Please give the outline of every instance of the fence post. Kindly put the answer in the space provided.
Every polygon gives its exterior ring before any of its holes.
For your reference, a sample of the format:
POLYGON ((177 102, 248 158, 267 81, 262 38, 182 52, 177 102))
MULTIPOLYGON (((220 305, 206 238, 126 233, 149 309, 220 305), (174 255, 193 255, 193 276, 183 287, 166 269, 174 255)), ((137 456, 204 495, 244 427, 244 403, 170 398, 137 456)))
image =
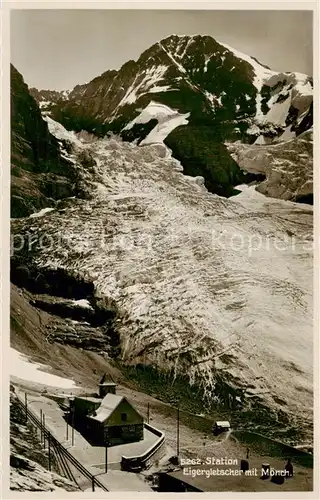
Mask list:
POLYGON ((74 408, 73 406, 72 415, 72 446, 74 446, 74 408))
POLYGON ((180 417, 179 406, 177 409, 177 456, 179 456, 180 446, 180 417))
POLYGON ((41 408, 40 411, 40 441, 42 446, 43 440, 43 428, 42 421, 43 423, 42 416, 43 412, 41 408))
POLYGON ((70 414, 68 411, 68 414, 66 418, 66 441, 68 441, 68 426, 69 428, 68 422, 70 414))
POLYGON ((92 477, 92 490, 94 493, 95 489, 95 479, 93 475, 92 477))
POLYGON ((149 425, 150 410, 150 406, 148 402, 147 409, 147 422, 149 425))
POLYGON ((45 420, 45 414, 43 414, 43 440, 44 450, 46 446, 45 444, 46 440, 46 435, 45 420))
POLYGON ((51 444, 50 431, 48 434, 48 468, 50 472, 51 470, 51 444))
POLYGON ((25 391, 25 421, 26 425, 28 421, 28 405, 27 394, 25 391))

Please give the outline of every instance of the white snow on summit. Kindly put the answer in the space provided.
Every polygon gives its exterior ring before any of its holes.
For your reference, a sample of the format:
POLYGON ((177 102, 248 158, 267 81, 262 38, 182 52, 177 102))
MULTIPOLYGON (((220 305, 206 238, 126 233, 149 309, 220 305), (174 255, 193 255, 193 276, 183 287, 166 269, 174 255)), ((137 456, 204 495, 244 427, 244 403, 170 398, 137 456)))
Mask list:
POLYGON ((289 74, 290 78, 291 76, 294 81, 295 85, 295 90, 302 96, 307 96, 312 95, 313 91, 311 84, 307 76, 307 75, 298 72, 294 72, 289 74))
POLYGON ((280 73, 267 68, 260 64, 253 58, 233 48, 226 44, 219 41, 218 43, 230 51, 238 58, 249 63, 252 67, 255 75, 253 81, 253 85, 257 88, 256 101, 256 120, 262 122, 270 122, 276 125, 283 125, 287 116, 291 104, 301 111, 301 106, 305 111, 311 103, 313 96, 312 87, 307 75, 296 72, 280 73), (281 93, 287 93, 293 98, 280 103, 274 103, 278 95, 272 96, 267 106, 272 107, 266 116, 264 115, 261 108, 262 99, 261 92, 262 86, 266 84, 271 86, 283 80, 287 80, 287 84, 281 93), (292 95, 290 90, 293 86, 292 95))
POLYGON ((171 52, 166 49, 161 42, 158 42, 158 44, 162 49, 168 56, 174 64, 174 65, 178 67, 179 70, 183 73, 187 73, 185 68, 177 61, 171 53, 171 52))

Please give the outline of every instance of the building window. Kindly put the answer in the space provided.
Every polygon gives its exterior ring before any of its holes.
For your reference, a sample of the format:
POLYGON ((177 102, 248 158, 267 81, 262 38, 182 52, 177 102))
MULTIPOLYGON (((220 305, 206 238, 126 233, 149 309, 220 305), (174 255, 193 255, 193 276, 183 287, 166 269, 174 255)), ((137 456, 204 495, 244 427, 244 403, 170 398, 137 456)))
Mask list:
POLYGON ((127 420, 127 414, 125 413, 121 413, 121 418, 122 422, 126 422, 127 420))

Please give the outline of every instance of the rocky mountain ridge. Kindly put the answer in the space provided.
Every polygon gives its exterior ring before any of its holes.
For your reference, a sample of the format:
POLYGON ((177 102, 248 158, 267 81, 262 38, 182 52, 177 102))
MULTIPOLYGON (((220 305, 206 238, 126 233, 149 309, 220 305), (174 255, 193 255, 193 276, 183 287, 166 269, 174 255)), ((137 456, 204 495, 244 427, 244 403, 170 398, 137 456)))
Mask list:
MULTIPOLYGON (((119 134, 124 127, 128 130, 130 122, 136 121, 140 113, 152 100, 182 114, 189 113, 190 124, 199 124, 209 123, 216 127, 216 138, 252 142, 260 137, 281 138, 285 134, 294 134, 302 121, 310 112, 312 101, 312 79, 306 75, 292 72, 286 73, 275 72, 248 56, 224 44, 218 42, 209 36, 182 36, 172 35, 158 42, 142 53, 137 61, 129 61, 122 66, 119 71, 107 71, 87 84, 76 86, 73 90, 59 94, 42 91, 31 90, 44 112, 49 113, 52 118, 60 122, 68 129, 79 131, 83 129, 103 135, 110 130, 119 134)), ((153 117, 158 120, 156 112, 153 117)))
POLYGON ((268 196, 281 199, 305 203, 313 204, 313 129, 311 128, 297 137, 283 142, 261 145, 250 145, 238 143, 230 143, 226 145, 233 158, 240 167, 253 174, 265 176, 265 179, 256 186, 256 190, 268 196))
MULTIPOLYGON (((68 129, 82 134, 86 132, 101 137, 114 132, 127 141, 134 141, 143 146, 154 143, 164 143, 171 149, 173 156, 181 162, 187 175, 202 176, 208 191, 227 197, 235 193, 234 185, 265 179, 265 172, 257 175, 242 162, 239 166, 224 144, 241 143, 256 146, 288 141, 297 137, 312 126, 312 105, 313 99, 312 78, 296 72, 281 73, 273 71, 256 60, 224 44, 219 43, 210 36, 179 36, 173 35, 156 43, 141 54, 137 61, 129 61, 122 66, 119 71, 109 70, 88 83, 60 93, 31 90, 41 107, 42 113, 61 123, 68 129)), ((281 197, 281 191, 265 190, 266 194, 278 193, 281 197)), ((312 200, 312 192, 307 192, 305 200, 312 200)), ((308 149, 309 163, 312 163, 312 150, 308 149)), ((292 169, 298 171, 300 165, 296 164, 292 169)), ((296 195, 286 199, 299 200, 296 195)))

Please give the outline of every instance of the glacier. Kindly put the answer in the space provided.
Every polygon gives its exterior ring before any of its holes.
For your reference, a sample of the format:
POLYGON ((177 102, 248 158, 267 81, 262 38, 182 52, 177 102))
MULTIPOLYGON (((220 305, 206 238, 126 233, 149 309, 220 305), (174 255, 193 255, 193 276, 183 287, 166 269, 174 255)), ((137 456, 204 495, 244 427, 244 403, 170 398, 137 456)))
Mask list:
MULTIPOLYGON (((224 377, 228 384, 241 392, 241 401, 259 400, 273 412, 285 411, 293 422, 312 422, 313 285, 313 215, 312 206, 266 197, 251 187, 240 187, 238 195, 228 199, 209 193, 203 184, 183 175, 181 164, 171 156, 170 150, 163 144, 152 144, 140 147, 113 137, 81 145, 73 134, 65 133, 76 150, 85 149, 95 161, 94 170, 88 171, 79 163, 77 168, 82 176, 89 194, 88 199, 69 199, 62 210, 57 209, 31 219, 12 221, 12 234, 33 234, 40 240, 45 234, 49 244, 34 245, 28 259, 39 269, 64 269, 93 283, 96 301, 115 302, 122 313, 118 320, 121 349, 121 362, 130 366, 142 362, 187 378, 189 383, 201 385, 207 398, 218 398, 215 389, 217 378, 224 377)), ((50 132, 63 136, 62 126, 49 120, 50 132)))

